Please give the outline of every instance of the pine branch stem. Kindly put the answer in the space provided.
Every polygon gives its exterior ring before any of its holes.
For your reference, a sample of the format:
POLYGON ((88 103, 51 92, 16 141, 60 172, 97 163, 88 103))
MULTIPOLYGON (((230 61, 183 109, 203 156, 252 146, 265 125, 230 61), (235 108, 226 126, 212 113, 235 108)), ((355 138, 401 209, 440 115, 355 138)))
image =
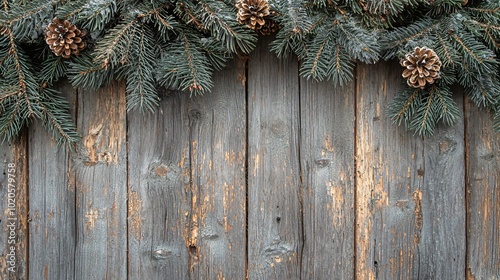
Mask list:
POLYGON ((321 44, 319 49, 315 56, 315 58, 310 72, 313 77, 316 71, 317 65, 320 57, 323 51, 323 49, 327 42, 329 38, 327 37, 321 44))
POLYGON ((478 62, 481 64, 483 63, 483 59, 482 61, 479 57, 477 57, 475 53, 468 48, 465 44, 456 34, 452 34, 452 36, 455 40, 456 41, 460 44, 465 51, 478 62))
POLYGON ((47 110, 46 106, 44 106, 38 99, 37 101, 38 105, 42 108, 43 115, 44 114, 48 119, 54 128, 55 127, 59 134, 61 136, 66 139, 67 144, 68 143, 72 143, 71 142, 72 137, 65 132, 64 130, 57 121, 57 120, 49 110, 47 110))
POLYGON ((186 7, 187 6, 183 3, 181 3, 180 6, 182 10, 189 18, 189 20, 185 23, 188 24, 193 23, 197 29, 201 30, 205 30, 204 29, 203 25, 199 19, 195 17, 193 11, 186 7))
POLYGON ((105 54, 100 55, 95 59, 100 60, 102 60, 103 66, 102 68, 107 68, 108 64, 109 64, 109 60, 116 47, 120 41, 131 27, 133 27, 136 22, 136 19, 133 19, 126 25, 120 31, 115 37, 110 46, 107 47, 104 53, 105 54))
POLYGON ((500 8, 489 9, 477 8, 469 8, 469 10, 483 13, 489 13, 494 14, 500 12, 500 8))
POLYGON ((218 23, 226 30, 230 32, 233 36, 234 37, 236 37, 238 34, 234 29, 229 26, 226 22, 219 17, 217 13, 212 10, 206 3, 203 3, 203 8, 211 17, 216 18, 218 23))
POLYGON ((160 6, 148 11, 146 14, 141 14, 137 16, 138 19, 143 18, 152 15, 159 15, 159 11, 163 9, 168 7, 170 5, 168 4, 162 4, 164 5, 160 5, 160 6))
POLYGON ((336 47, 336 68, 338 73, 342 72, 341 71, 341 64, 340 51, 340 47, 338 44, 336 47))
POLYGON ((48 6, 50 5, 51 6, 56 3, 58 2, 54 1, 50 1, 52 2, 48 2, 46 5, 38 6, 38 7, 33 9, 30 11, 26 11, 20 16, 6 21, 6 24, 9 25, 15 22, 28 18, 30 18, 37 13, 43 10, 48 6))
POLYGON ((425 28, 409 37, 398 40, 396 42, 395 46, 401 45, 404 44, 413 39, 423 35, 429 32, 437 26, 440 25, 440 22, 437 22, 435 23, 429 27, 425 28))
POLYGON ((182 35, 183 37, 186 54, 191 73, 192 78, 193 76, 193 81, 190 87, 192 86, 195 89, 197 89, 197 82, 196 78, 197 74, 196 67, 194 64, 192 54, 191 54, 189 41, 184 31, 182 31, 182 35))
POLYGON ((455 65, 455 62, 450 53, 449 49, 446 44, 444 40, 439 32, 436 34, 438 38, 438 39, 443 47, 445 54, 447 60, 445 61, 451 63, 451 65, 455 65))
POLYGON ((429 118, 430 110, 434 94, 434 90, 431 90, 429 94, 428 102, 427 103, 425 113, 422 122, 420 126, 420 131, 425 131, 424 128, 424 127, 427 122, 428 116, 429 118))
POLYGON ((397 114, 397 119, 401 119, 407 111, 408 109, 411 105, 414 99, 418 96, 419 92, 419 89, 415 89, 410 97, 399 112, 397 114))

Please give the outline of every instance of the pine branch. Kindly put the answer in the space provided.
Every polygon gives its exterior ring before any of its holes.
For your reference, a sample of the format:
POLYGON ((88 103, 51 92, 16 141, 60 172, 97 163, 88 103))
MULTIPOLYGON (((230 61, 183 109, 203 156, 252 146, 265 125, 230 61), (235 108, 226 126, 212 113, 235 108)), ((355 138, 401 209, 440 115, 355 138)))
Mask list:
POLYGON ((147 110, 153 112, 159 103, 159 99, 156 93, 154 74, 156 67, 154 37, 153 33, 149 26, 142 24, 140 35, 132 42, 134 50, 135 49, 139 51, 134 53, 128 66, 128 70, 126 74, 127 80, 127 110, 129 111, 137 108, 142 111, 147 110))
POLYGON ((54 55, 50 55, 47 59, 43 60, 41 64, 40 76, 39 80, 43 83, 53 84, 53 83, 61 78, 66 76, 67 70, 67 62, 63 58, 54 55))
POLYGON ((239 49, 244 53, 248 54, 254 49, 257 38, 255 32, 240 24, 236 20, 236 10, 233 6, 230 10, 223 2, 205 1, 200 1, 198 5, 197 17, 201 19, 205 29, 210 31, 213 37, 217 38, 230 52, 237 53, 239 49))
POLYGON ((490 107, 495 105, 500 102, 500 86, 498 80, 495 80, 491 77, 485 77, 480 80, 474 80, 474 83, 470 86, 465 87, 465 93, 470 96, 471 100, 475 102, 477 106, 490 107))
POLYGON ((378 38, 376 32, 371 32, 362 28, 352 18, 346 23, 342 23, 338 24, 338 43, 348 52, 350 57, 365 63, 373 63, 377 62, 379 58, 380 46, 378 42, 378 38))
POLYGON ((407 128, 410 124, 412 119, 418 109, 422 103, 422 93, 420 89, 415 89, 405 88, 389 103, 387 111, 388 116, 392 119, 393 123, 399 125, 403 122, 407 128))
POLYGON ((202 48, 199 44, 199 40, 194 30, 184 30, 180 29, 178 40, 169 44, 165 47, 163 56, 159 63, 159 78, 160 84, 176 89, 184 91, 188 91, 195 94, 204 92, 208 90, 213 86, 212 79, 212 68, 205 54, 203 53, 202 48))
POLYGON ((307 36, 313 33, 317 28, 325 23, 329 17, 325 14, 320 14, 316 15, 312 14, 308 14, 303 1, 283 1, 276 4, 275 8, 277 13, 281 15, 279 19, 279 23, 282 27, 278 32, 275 39, 271 44, 271 51, 275 52, 280 59, 294 53, 301 59, 304 59, 309 51, 307 48, 308 40, 307 36))
POLYGON ((437 117, 436 115, 440 112, 436 112, 436 100, 435 96, 436 90, 434 86, 429 91, 427 96, 424 97, 423 104, 417 110, 413 119, 410 123, 409 128, 413 130, 417 133, 422 136, 428 136, 433 135, 437 121, 437 117))
POLYGON ((136 33, 139 26, 136 18, 127 20, 129 21, 121 24, 120 24, 110 31, 108 35, 97 44, 95 52, 96 55, 95 62, 102 65, 103 68, 111 67, 113 68, 125 64, 128 60, 129 54, 131 50, 130 46, 134 36, 139 36, 136 33))
POLYGON ((436 53, 440 58, 444 68, 449 67, 455 67, 460 60, 460 54, 457 49, 453 47, 449 41, 439 32, 436 32, 437 44, 436 48, 435 49, 436 53))
POLYGON ((78 24, 83 28, 88 29, 91 31, 103 31, 105 28, 115 16, 118 12, 117 4, 115 0, 103 0, 97 1, 80 0, 76 1, 68 1, 56 10, 56 17, 63 18, 70 20, 74 24, 78 24))
POLYGON ((25 104, 20 100, 15 100, 6 104, 2 104, 2 108, 0 116, 0 134, 2 137, 2 143, 7 142, 12 142, 19 133, 27 120, 21 116, 20 111, 25 104))
POLYGON ((392 31, 385 34, 380 35, 382 48, 386 50, 385 54, 383 56, 386 60, 401 56, 407 52, 417 46, 416 43, 411 43, 415 40, 421 38, 425 36, 429 36, 431 32, 436 30, 440 25, 440 21, 433 20, 427 17, 410 24, 409 26, 396 28, 392 31))
POLYGON ((56 140, 56 144, 60 146, 64 144, 71 150, 73 150, 74 146, 80 139, 80 137, 72 120, 71 116, 68 112, 69 104, 65 99, 57 95, 56 91, 48 89, 44 89, 42 92, 42 98, 37 101, 39 108, 40 106, 42 125, 52 134, 52 138, 56 140))
POLYGON ((36 40, 43 32, 40 27, 43 22, 52 18, 53 12, 53 8, 59 1, 47 0, 34 1, 30 1, 24 4, 19 2, 13 3, 7 7, 4 3, 5 11, 0 11, 0 26, 4 25, 8 28, 10 33, 13 33, 17 41, 23 41, 32 42, 36 40))
POLYGON ((494 112, 493 123, 493 127, 495 130, 495 131, 500 133, 500 110, 498 107, 494 112))
POLYGON ((67 75, 71 83, 75 87, 82 87, 86 89, 96 89, 104 85, 108 85, 114 79, 115 75, 114 76, 115 69, 110 67, 106 67, 102 63, 97 65, 94 61, 94 58, 88 55, 80 55, 82 56, 73 58, 68 67, 67 75))
POLYGON ((440 115, 435 120, 438 121, 443 120, 445 124, 451 126, 455 124, 457 118, 460 114, 460 112, 457 105, 452 98, 452 94, 447 86, 438 87, 434 85, 433 87, 436 98, 437 106, 436 112, 440 115))

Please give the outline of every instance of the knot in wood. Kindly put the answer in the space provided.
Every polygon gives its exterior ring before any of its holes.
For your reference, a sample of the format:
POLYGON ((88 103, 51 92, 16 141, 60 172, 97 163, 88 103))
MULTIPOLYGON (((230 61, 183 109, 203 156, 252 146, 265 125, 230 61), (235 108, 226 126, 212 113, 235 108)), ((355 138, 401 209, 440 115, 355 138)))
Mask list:
POLYGON ((330 165, 330 160, 325 158, 319 158, 314 161, 317 166, 321 168, 322 168, 326 167, 330 165))

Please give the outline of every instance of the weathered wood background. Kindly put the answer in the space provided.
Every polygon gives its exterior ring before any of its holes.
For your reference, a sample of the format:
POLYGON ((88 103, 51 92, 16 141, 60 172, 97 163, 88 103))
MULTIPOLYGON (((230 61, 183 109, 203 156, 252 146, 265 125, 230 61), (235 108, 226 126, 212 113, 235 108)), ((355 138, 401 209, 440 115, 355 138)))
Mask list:
POLYGON ((192 98, 181 92, 162 93, 161 105, 155 114, 126 113, 125 85, 117 83, 96 92, 74 90, 65 83, 59 87, 71 102, 74 117, 83 138, 77 154, 58 148, 40 124, 34 123, 13 145, 0 145, 0 157, 3 171, 0 175, 0 279, 339 279, 500 279, 500 135, 491 129, 491 116, 480 111, 457 89, 455 100, 463 110, 456 126, 439 128, 435 136, 424 139, 393 125, 383 111, 402 85, 399 66, 394 62, 357 66, 354 81, 346 86, 334 88, 329 82, 318 83, 299 78, 297 60, 291 59, 277 60, 262 43, 247 59, 237 59, 216 75, 214 92, 192 98), (15 273, 8 272, 9 236, 8 163, 16 164, 16 190, 15 273))

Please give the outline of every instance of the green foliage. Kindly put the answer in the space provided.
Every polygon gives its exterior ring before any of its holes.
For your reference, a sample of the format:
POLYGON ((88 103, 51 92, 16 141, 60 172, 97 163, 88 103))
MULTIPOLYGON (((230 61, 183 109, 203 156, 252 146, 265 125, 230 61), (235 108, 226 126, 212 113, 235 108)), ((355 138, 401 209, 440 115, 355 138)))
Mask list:
POLYGON ((379 58, 380 49, 378 41, 378 35, 376 31, 363 26, 356 15, 348 15, 343 9, 342 5, 329 1, 314 1, 312 6, 302 1, 281 1, 276 7, 282 27, 271 46, 273 51, 280 57, 286 56, 294 52, 302 61, 300 73, 303 77, 312 78, 318 81, 330 80, 335 84, 343 85, 352 80, 355 60, 367 63, 375 63, 379 58))
POLYGON ((400 124, 404 123, 407 128, 413 130, 420 135, 424 136, 428 136, 433 134, 437 123, 442 120, 445 124, 450 125, 454 124, 459 114, 459 109, 452 98, 452 94, 448 87, 444 86, 439 87, 435 85, 426 90, 416 89, 405 89, 392 101, 388 107, 388 114, 394 123, 400 124))
MULTIPOLYGON (((449 96, 448 86, 456 81, 464 88, 465 92, 477 105, 492 109, 499 107, 500 99, 499 58, 498 54, 500 43, 500 2, 471 1, 464 7, 461 1, 445 0, 436 1, 422 9, 423 17, 415 19, 413 23, 384 32, 382 43, 385 50, 384 59, 401 58, 417 46, 426 46, 434 49, 443 63, 441 77, 438 83, 439 87, 433 86, 418 98, 418 110, 410 110, 405 102, 409 97, 407 92, 401 93, 389 106, 389 112, 392 118, 397 122, 404 120, 407 128, 413 129, 420 134, 429 135, 433 133, 436 123, 441 120, 450 125, 459 114, 449 96)), ((496 126, 498 130, 498 113, 495 117, 496 126)))
MULTIPOLYGON (((69 114, 67 102, 52 89, 54 83, 66 76, 75 87, 96 89, 115 80, 126 80, 127 110, 153 111, 159 103, 158 87, 162 86, 195 94, 209 92, 213 86, 212 75, 215 70, 220 70, 232 56, 249 54, 255 47, 258 37, 255 31, 238 22, 235 0, 158 0, 154 1, 134 0, 44 0, 10 1, 1 2, 0 18, 0 136, 11 142, 25 125, 39 118, 58 142, 71 145, 79 139, 69 114), (68 59, 55 56, 45 43, 45 30, 54 17, 66 19, 86 32, 87 50, 68 59)), ((493 112, 495 129, 500 130, 500 2, 470 0, 465 4, 460 0, 293 0, 267 0, 272 14, 266 20, 272 20, 281 26, 269 48, 279 57, 294 56, 301 60, 300 75, 317 81, 328 80, 340 87, 352 81, 356 63, 375 63, 380 59, 400 59, 417 47, 425 46, 434 50, 442 61, 441 78, 435 83, 423 89, 406 88, 388 105, 388 114, 397 124, 401 124, 421 135, 431 135, 439 121, 451 126, 458 117, 459 111, 452 98, 451 86, 457 82, 476 104, 493 112)))
POLYGON ((223 67, 228 58, 237 53, 248 53, 254 49, 257 38, 256 33, 237 22, 234 3, 219 1, 196 1, 70 0, 62 1, 35 0, 31 1, 4 1, 0 14, 0 79, 0 133, 4 140, 12 141, 22 128, 34 119, 40 119, 58 142, 71 145, 79 139, 68 113, 68 105, 51 87, 59 78, 68 77, 74 87, 96 89, 115 80, 126 80, 127 102, 128 111, 134 109, 153 111, 159 103, 156 87, 163 85, 175 90, 185 90, 195 94, 209 91, 212 86, 212 72, 223 67), (66 19, 86 31, 88 48, 80 55, 66 59, 53 55, 45 44, 44 37, 47 26, 54 17, 66 19))

